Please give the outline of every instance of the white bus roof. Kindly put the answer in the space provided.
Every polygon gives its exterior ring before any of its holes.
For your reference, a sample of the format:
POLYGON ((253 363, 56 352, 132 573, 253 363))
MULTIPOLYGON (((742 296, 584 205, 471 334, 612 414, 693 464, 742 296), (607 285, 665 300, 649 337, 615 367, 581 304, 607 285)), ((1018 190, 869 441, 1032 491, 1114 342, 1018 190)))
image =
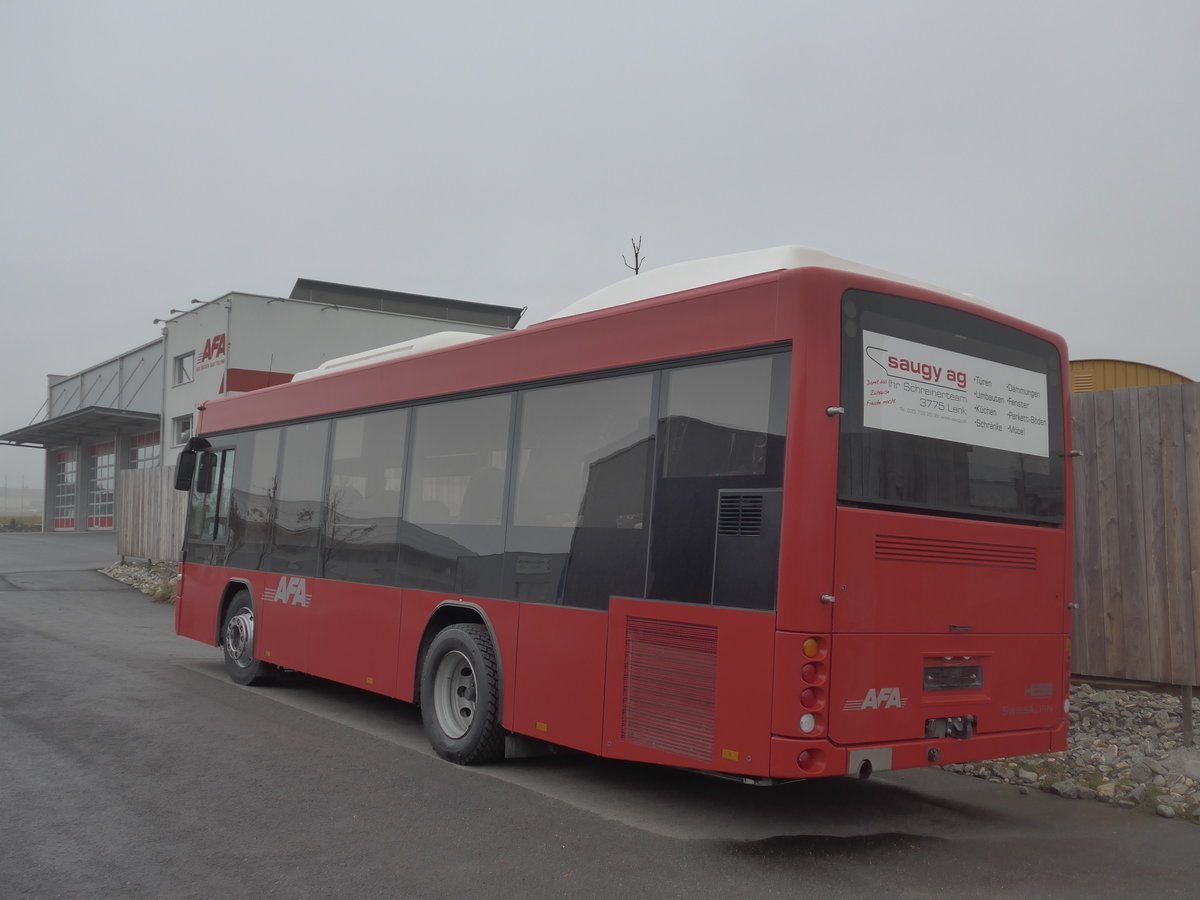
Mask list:
POLYGON ((296 373, 292 378, 293 382, 393 359, 445 348, 490 336, 486 334, 444 331, 418 337, 413 339, 331 359, 312 369, 296 373))
MULTIPOLYGON (((800 246, 777 247, 678 263, 640 273, 600 289, 550 316, 544 321, 550 321, 764 273, 789 269, 821 267, 870 276, 933 291, 983 305, 979 299, 969 295, 946 290, 930 284, 800 246)), ((297 381, 376 363, 450 347, 490 336, 483 334, 446 331, 426 335, 410 340, 331 359, 312 369, 296 373, 291 381, 297 381)))
POLYGON ((548 320, 577 315, 750 276, 779 270, 817 267, 834 269, 893 281, 949 295, 985 306, 978 298, 945 289, 901 275, 878 269, 801 246, 783 246, 673 264, 640 273, 596 291, 550 316, 548 320))

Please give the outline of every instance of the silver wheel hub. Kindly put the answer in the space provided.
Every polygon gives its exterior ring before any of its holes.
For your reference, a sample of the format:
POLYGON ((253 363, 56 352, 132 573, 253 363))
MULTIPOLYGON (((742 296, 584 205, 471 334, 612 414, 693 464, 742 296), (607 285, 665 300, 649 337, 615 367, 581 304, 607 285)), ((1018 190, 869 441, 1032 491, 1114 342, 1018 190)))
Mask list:
POLYGON ((254 616, 252 611, 246 608, 242 608, 230 618, 226 625, 224 637, 224 649, 229 658, 240 667, 249 666, 253 661, 254 616))
POLYGON ((459 739, 467 733, 474 719, 477 697, 477 683, 471 662, 465 654, 456 650, 448 653, 440 660, 434 678, 433 698, 434 710, 439 728, 449 739, 459 739))

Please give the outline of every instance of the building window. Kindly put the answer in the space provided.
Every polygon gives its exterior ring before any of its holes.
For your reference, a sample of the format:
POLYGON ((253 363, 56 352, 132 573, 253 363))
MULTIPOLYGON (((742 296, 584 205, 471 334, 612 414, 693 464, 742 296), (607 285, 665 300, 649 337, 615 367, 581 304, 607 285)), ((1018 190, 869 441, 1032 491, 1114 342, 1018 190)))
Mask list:
POLYGON ((63 450, 54 453, 54 530, 75 530, 76 475, 76 459, 74 450, 63 450))
POLYGON ((160 448, 161 441, 160 432, 156 431, 135 435, 130 438, 127 468, 133 469, 152 468, 158 466, 161 455, 160 448))
POLYGON ((89 452, 87 529, 92 530, 107 530, 113 527, 114 492, 115 488, 115 443, 109 442, 92 446, 89 452))
POLYGON ((188 442, 192 435, 192 422, 193 416, 190 414, 183 416, 177 417, 172 420, 173 429, 172 430, 174 445, 182 445, 188 442))
POLYGON ((192 383, 194 376, 194 352, 189 352, 174 358, 174 365, 173 369, 174 377, 173 385, 178 385, 192 383))

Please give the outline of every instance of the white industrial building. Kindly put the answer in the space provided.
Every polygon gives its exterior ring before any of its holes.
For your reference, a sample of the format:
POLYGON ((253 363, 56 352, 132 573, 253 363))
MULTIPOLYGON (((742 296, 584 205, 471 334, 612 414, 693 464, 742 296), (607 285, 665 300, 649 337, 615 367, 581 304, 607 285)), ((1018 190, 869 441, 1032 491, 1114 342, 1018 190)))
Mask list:
POLYGON ((294 373, 314 368, 329 359, 446 330, 486 335, 512 330, 523 313, 521 309, 301 279, 286 298, 234 292, 207 302, 193 301, 187 309, 170 311, 169 318, 154 320, 162 326, 162 338, 69 376, 48 375, 48 398, 36 422, 0 436, 0 443, 44 448, 46 461, 43 531, 111 530, 120 511, 115 508, 117 470, 169 465, 194 431, 197 406, 209 398, 288 382, 294 373))

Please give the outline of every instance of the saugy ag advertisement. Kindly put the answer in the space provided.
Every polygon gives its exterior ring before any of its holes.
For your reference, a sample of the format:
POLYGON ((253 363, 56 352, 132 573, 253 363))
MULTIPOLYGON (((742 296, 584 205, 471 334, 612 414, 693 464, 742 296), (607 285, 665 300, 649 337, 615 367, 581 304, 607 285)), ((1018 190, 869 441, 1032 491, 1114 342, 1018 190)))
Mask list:
POLYGON ((1044 374, 863 330, 864 426, 873 428, 1044 457, 1049 455, 1047 379, 1044 374))

